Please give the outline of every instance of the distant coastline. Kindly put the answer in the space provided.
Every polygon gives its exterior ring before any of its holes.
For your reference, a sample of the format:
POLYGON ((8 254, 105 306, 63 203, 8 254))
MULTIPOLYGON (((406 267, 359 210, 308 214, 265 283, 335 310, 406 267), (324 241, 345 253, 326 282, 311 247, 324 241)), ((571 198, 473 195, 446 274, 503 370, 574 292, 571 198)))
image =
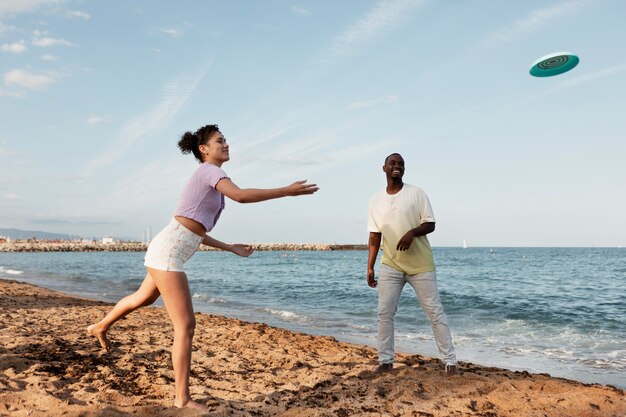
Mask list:
MULTIPOLYGON (((0 243, 0 252, 141 252, 146 251, 148 244, 143 242, 120 241, 107 243, 92 241, 87 242, 83 241, 47 240, 15 240, 17 241, 3 242, 0 243)), ((366 250, 368 245, 360 244, 313 244, 291 243, 251 243, 252 247, 258 251, 322 251, 345 250, 366 250)), ((199 251, 218 251, 218 249, 201 245, 199 251)))

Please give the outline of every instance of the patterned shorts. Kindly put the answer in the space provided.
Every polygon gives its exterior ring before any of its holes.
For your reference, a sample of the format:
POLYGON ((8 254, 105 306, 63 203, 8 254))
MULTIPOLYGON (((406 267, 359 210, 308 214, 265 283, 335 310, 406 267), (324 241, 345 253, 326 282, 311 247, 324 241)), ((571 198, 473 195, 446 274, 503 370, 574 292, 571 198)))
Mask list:
POLYGON ((167 271, 183 272, 183 265, 196 251, 204 238, 197 235, 186 228, 173 218, 167 226, 158 234, 152 240, 147 250, 144 265, 148 267, 160 270, 167 271))

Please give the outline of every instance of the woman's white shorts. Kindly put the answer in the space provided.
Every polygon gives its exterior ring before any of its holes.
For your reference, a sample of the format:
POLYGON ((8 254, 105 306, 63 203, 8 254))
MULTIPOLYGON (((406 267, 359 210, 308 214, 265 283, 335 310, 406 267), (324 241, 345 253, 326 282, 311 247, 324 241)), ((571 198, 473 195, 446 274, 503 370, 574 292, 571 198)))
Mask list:
POLYGON ((152 240, 147 250, 144 265, 151 268, 166 271, 170 271, 183 272, 183 265, 196 251, 204 238, 197 235, 186 228, 173 218, 169 224, 158 234, 152 240))

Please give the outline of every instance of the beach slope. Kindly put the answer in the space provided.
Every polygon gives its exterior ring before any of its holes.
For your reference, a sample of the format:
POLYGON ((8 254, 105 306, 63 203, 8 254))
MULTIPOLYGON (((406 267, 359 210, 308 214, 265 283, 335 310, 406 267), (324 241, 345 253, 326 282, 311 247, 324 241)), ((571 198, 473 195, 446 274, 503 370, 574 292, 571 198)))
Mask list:
MULTIPOLYGON (((396 356, 396 371, 378 376, 371 372, 376 363, 376 350, 369 347, 339 342, 330 337, 313 336, 217 316, 198 314, 193 356, 191 380, 193 398, 211 407, 213 416, 411 416, 562 417, 609 416, 622 417, 626 415, 625 391, 609 386, 591 385, 552 377, 461 363, 459 376, 447 377, 440 361, 417 355, 400 354, 396 356)), ((109 304, 71 296, 15 281, 0 279, 0 416, 199 416, 191 410, 177 410, 169 407, 173 400, 173 381, 170 356, 173 329, 163 308, 143 308, 121 321, 110 332, 114 350, 107 354, 101 353, 96 340, 85 333, 86 326, 102 317, 110 308, 109 304)))

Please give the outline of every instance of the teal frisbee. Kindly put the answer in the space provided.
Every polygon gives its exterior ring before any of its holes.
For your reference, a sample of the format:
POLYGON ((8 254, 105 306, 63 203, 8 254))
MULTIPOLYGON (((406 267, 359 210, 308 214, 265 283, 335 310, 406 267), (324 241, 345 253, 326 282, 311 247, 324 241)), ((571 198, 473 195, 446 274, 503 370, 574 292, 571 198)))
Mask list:
POLYGON ((531 67, 530 72, 531 75, 537 77, 548 77, 562 74, 571 70, 578 65, 579 59, 577 55, 567 52, 558 52, 543 56, 534 62, 531 67))

